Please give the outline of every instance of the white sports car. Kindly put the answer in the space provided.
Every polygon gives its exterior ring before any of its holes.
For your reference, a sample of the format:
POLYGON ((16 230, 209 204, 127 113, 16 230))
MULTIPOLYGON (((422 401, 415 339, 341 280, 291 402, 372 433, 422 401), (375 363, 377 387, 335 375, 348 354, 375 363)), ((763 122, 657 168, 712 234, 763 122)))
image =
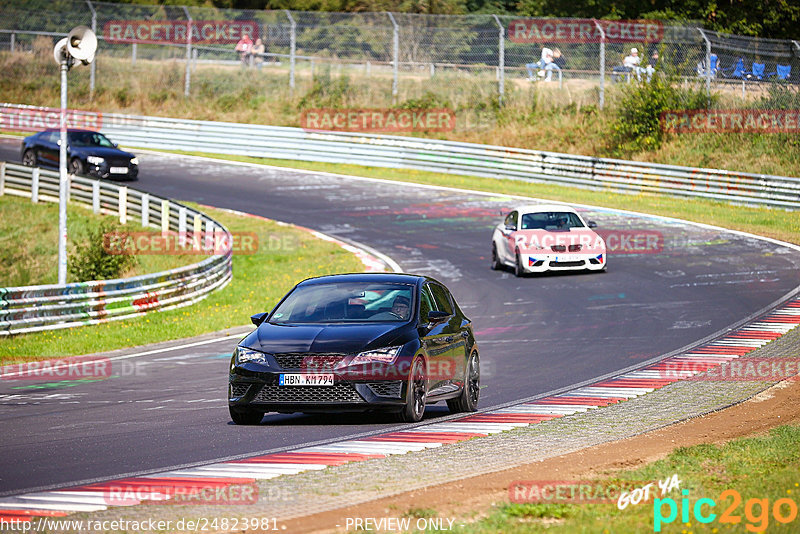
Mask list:
POLYGON ((565 205, 534 205, 519 207, 508 213, 504 220, 494 228, 492 240, 492 260, 491 267, 496 270, 504 267, 513 267, 516 276, 521 276, 526 273, 567 270, 582 270, 605 271, 607 266, 606 247, 604 239, 591 229, 596 227, 596 223, 590 221, 586 222, 574 209, 565 205))

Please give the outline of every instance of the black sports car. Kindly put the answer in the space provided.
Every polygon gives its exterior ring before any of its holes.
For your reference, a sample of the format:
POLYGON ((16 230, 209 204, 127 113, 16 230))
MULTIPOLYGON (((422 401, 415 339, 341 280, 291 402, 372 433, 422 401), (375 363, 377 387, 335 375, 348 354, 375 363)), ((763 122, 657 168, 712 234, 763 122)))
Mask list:
POLYGON ((258 424, 266 412, 378 411, 398 413, 401 421, 414 422, 422 419, 426 405, 444 400, 452 412, 476 411, 480 392, 479 356, 470 321, 462 312, 445 286, 430 277, 405 274, 367 273, 324 276, 306 280, 295 286, 270 313, 258 313, 251 318, 257 328, 242 340, 233 353, 230 365, 228 398, 231 417, 236 424, 258 424))
MULTIPOLYGON (((135 180, 138 175, 138 159, 134 154, 121 150, 103 134, 89 130, 67 129, 67 162, 69 172, 78 175, 89 175, 101 178, 126 179, 135 180)), ((21 153, 22 163, 27 166, 44 166, 59 167, 60 133, 59 129, 49 129, 27 137, 22 142, 21 153)))

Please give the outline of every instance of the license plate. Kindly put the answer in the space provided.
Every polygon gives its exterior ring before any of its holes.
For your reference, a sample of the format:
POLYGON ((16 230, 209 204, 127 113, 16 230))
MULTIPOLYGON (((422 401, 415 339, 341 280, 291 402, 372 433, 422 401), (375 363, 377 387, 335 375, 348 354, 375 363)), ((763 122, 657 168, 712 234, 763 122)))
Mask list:
POLYGON ((580 261, 584 259, 586 259, 585 258, 579 255, 560 255, 555 257, 553 261, 558 262, 569 262, 580 261))
POLYGON ((334 386, 334 374, 279 374, 279 386, 334 386))
POLYGON ((110 167, 110 171, 111 173, 120 174, 127 174, 128 172, 128 168, 126 167, 110 167))

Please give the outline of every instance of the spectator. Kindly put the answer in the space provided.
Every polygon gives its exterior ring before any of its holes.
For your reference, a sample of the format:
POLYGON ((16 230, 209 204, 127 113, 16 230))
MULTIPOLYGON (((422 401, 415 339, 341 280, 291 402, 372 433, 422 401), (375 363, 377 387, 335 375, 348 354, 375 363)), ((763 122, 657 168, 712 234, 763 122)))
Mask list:
POLYGON ((260 38, 257 38, 255 44, 252 48, 251 54, 254 60, 254 64, 259 68, 263 65, 264 59, 265 46, 260 38))
POLYGON ((253 44, 248 34, 244 33, 241 38, 236 45, 235 51, 239 53, 241 62, 244 64, 247 64, 250 56, 253 44))
POLYGON ((567 68, 565 60, 560 49, 554 47, 553 52, 553 62, 557 66, 562 70, 567 68))
POLYGON ((637 48, 631 48, 630 54, 623 59, 623 67, 636 74, 638 80, 641 81, 642 72, 646 74, 649 83, 655 70, 653 66, 650 64, 645 68, 641 67, 641 58, 639 57, 637 48))
POLYGON ((560 70, 560 68, 554 61, 553 51, 546 47, 542 49, 541 58, 538 62, 526 64, 526 70, 527 68, 530 82, 535 80, 533 69, 539 69, 538 76, 546 76, 545 81, 551 81, 552 77, 552 72, 555 70, 560 70))

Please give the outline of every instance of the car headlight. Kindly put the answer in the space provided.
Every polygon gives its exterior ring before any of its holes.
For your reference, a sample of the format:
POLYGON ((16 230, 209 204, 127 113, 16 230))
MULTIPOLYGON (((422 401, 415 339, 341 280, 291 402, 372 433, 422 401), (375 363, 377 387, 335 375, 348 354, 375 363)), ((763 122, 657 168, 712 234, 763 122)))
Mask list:
POLYGON ((387 347, 359 353, 351 362, 351 364, 374 362, 390 363, 394 362, 402 347, 400 346, 396 346, 392 347, 387 347))
POLYGON ((137 165, 138 167, 139 162, 137 157, 133 157, 135 158, 131 158, 130 163, 133 165, 137 165))
POLYGON ((87 162, 91 164, 98 165, 102 164, 104 162, 104 158, 97 156, 88 156, 87 158, 87 162))
POLYGON ((266 363, 266 354, 250 349, 242 347, 237 346, 233 353, 235 361, 238 363, 252 362, 261 363, 266 363))

